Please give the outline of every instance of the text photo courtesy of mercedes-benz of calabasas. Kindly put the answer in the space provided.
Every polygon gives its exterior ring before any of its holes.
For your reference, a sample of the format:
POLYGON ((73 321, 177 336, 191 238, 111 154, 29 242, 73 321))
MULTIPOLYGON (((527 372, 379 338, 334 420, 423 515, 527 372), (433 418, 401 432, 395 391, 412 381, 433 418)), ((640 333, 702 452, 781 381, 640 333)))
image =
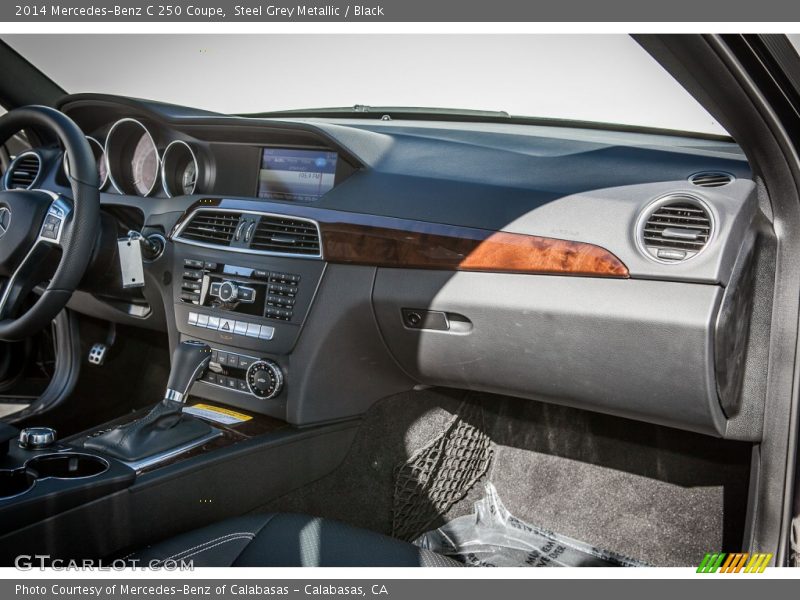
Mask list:
POLYGON ((23 555, 57 560, 191 561, 194 566, 689 566, 757 556, 753 569, 797 564, 791 534, 800 509, 795 484, 797 409, 795 381, 800 287, 800 172, 795 151, 800 140, 800 62, 791 35, 568 36, 334 36, 6 35, 0 42, 1 167, 0 216, 0 563, 13 567, 23 555), (359 69, 338 64, 358 48, 359 69))

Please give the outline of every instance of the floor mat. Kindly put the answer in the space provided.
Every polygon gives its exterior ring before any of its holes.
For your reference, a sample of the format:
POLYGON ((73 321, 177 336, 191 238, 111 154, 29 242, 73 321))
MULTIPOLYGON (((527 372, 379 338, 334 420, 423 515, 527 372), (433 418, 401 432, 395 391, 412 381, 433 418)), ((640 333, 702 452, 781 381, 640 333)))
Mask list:
POLYGON ((483 431, 483 413, 481 405, 475 402, 465 401, 447 426, 444 432, 418 451, 396 470, 393 500, 392 523, 392 536, 400 539, 412 540, 431 526, 434 521, 465 496, 475 483, 487 472, 492 454, 490 439, 483 431))
POLYGON ((492 483, 485 483, 485 496, 474 505, 474 513, 456 518, 439 528, 424 534, 413 542, 418 546, 452 558, 471 566, 498 567, 538 567, 587 566, 620 567, 649 566, 644 562, 603 550, 565 536, 530 525, 511 515, 500 499, 492 483))

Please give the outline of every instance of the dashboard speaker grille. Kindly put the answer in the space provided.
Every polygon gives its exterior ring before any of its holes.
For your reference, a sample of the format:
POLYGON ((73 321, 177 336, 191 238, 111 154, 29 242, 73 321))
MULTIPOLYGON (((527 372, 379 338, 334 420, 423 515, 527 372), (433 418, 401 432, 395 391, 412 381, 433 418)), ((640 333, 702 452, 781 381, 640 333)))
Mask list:
POLYGON ((193 241, 204 242, 221 246, 229 246, 233 238, 241 216, 236 213, 232 213, 212 211, 202 211, 194 214, 181 232, 180 237, 193 241))
POLYGON ((266 215, 260 218, 250 245, 250 249, 268 252, 313 256, 320 256, 320 241, 319 232, 314 222, 278 216, 266 215))
POLYGON ((730 174, 722 172, 702 172, 691 176, 689 180, 692 184, 701 187, 709 187, 707 188, 720 187, 726 185, 732 182, 733 178, 730 174))
POLYGON ((668 262, 680 262, 688 259, 700 252, 708 243, 712 233, 712 220, 706 208, 698 201, 690 197, 681 197, 659 203, 646 219, 641 234, 641 240, 647 252, 654 258, 668 262))
POLYGON ((38 177, 41 167, 41 158, 36 154, 31 152, 20 155, 13 160, 8 169, 5 179, 5 185, 6 189, 30 189, 38 177))

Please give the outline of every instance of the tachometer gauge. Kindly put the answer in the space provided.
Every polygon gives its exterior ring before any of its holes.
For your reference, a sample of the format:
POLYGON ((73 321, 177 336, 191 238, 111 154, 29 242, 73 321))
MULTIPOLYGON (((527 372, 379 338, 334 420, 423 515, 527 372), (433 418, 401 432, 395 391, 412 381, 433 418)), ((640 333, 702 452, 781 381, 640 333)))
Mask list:
POLYGON ((157 184, 160 161, 158 150, 152 134, 140 121, 126 117, 115 123, 109 131, 106 142, 106 155, 109 178, 117 190, 124 194, 146 196, 153 192, 157 184))
POLYGON ((175 140, 168 145, 164 152, 161 168, 162 184, 168 196, 190 195, 196 192, 198 182, 203 174, 200 170, 201 164, 197 161, 197 156, 191 145, 182 140, 175 140))
MULTIPOLYGON (((108 181, 108 174, 104 149, 103 145, 96 139, 90 136, 86 136, 95 158, 98 173, 99 189, 103 191, 108 181)), ((63 166, 64 174, 70 179, 69 155, 65 150, 63 157, 63 166)))

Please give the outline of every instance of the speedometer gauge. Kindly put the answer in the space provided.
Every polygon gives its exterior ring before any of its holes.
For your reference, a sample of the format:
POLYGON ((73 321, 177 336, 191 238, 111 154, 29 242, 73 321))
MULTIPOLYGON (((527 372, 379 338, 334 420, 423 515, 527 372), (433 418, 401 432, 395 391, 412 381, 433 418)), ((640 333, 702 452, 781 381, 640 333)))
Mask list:
POLYGON ((130 195, 147 196, 153 192, 157 184, 160 161, 158 150, 152 134, 140 121, 126 117, 115 123, 109 131, 106 142, 106 156, 108 164, 109 177, 115 188, 121 193, 130 195))
POLYGON ((135 191, 142 196, 148 195, 154 186, 156 182, 158 174, 158 157, 157 150, 149 134, 145 132, 139 139, 134 150, 131 165, 133 176, 133 183, 135 191))

